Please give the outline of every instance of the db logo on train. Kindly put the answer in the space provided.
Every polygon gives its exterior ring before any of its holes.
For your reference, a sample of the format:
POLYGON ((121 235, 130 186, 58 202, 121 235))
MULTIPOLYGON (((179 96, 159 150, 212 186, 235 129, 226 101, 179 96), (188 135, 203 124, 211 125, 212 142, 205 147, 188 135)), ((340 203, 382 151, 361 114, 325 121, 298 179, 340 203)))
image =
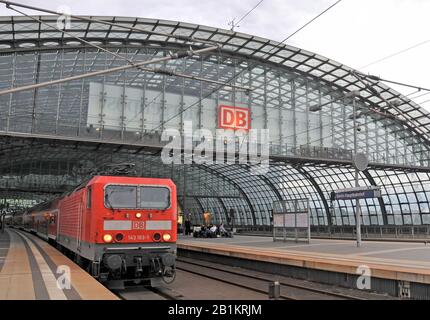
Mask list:
POLYGON ((219 105, 219 111, 218 115, 219 120, 218 127, 222 129, 244 130, 246 131, 250 130, 251 125, 250 110, 246 108, 231 106, 219 105))

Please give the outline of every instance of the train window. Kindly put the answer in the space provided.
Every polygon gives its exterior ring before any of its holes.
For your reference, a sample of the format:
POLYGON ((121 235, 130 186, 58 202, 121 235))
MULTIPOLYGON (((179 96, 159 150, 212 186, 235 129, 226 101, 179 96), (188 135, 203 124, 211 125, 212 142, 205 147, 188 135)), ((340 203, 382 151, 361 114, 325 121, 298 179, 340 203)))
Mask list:
POLYGON ((137 186, 113 185, 108 185, 105 190, 105 207, 110 208, 136 208, 137 202, 137 186))
POLYGON ((92 191, 91 187, 88 187, 87 190, 87 208, 91 208, 92 191))
POLYGON ((141 186, 140 189, 140 203, 139 207, 147 209, 167 209, 170 205, 170 189, 163 187, 141 186))

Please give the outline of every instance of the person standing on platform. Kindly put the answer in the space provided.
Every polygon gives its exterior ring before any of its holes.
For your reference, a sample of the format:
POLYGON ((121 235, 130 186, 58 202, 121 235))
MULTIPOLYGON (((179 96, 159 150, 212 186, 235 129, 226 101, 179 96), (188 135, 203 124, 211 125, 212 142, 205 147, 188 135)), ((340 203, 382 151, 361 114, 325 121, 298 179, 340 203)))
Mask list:
POLYGON ((229 221, 230 227, 232 234, 234 231, 234 227, 235 211, 232 207, 229 212, 229 221))
POLYGON ((211 223, 211 215, 207 210, 206 213, 205 211, 203 215, 205 226, 208 227, 209 227, 211 223))
POLYGON ((188 214, 185 219, 185 235, 187 235, 187 236, 191 234, 191 223, 190 218, 191 220, 191 216, 192 215, 188 214))

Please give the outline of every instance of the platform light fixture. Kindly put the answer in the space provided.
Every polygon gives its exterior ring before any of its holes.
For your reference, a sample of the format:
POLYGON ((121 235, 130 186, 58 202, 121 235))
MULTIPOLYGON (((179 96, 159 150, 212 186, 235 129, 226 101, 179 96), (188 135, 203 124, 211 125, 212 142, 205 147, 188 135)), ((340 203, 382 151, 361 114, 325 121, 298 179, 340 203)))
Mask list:
POLYGON ((309 107, 309 111, 314 112, 316 112, 322 110, 322 106, 318 104, 317 105, 313 105, 309 107))

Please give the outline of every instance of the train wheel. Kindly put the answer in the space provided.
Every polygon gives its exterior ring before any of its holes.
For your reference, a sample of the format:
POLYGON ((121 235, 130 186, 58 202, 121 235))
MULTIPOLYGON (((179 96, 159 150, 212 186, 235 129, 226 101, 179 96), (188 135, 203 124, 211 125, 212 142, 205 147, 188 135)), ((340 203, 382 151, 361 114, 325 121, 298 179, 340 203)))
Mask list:
POLYGON ((170 284, 173 283, 176 277, 176 272, 175 267, 166 267, 163 272, 162 279, 166 284, 170 284))

